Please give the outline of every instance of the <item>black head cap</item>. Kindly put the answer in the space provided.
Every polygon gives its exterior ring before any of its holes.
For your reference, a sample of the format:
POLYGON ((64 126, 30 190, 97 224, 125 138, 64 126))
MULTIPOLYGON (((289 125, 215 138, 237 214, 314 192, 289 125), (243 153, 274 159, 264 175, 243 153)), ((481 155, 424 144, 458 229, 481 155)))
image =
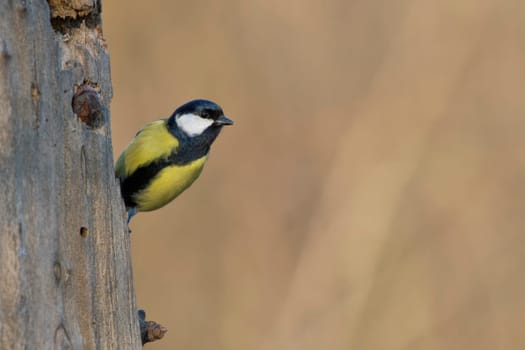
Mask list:
POLYGON ((223 114, 222 108, 214 102, 208 100, 200 99, 196 99, 198 100, 193 100, 184 104, 175 110, 174 115, 194 114, 199 116, 203 118, 215 120, 219 119, 223 114))
POLYGON ((228 125, 233 125, 233 121, 224 115, 221 107, 217 104, 211 101, 202 99, 198 99, 186 103, 181 106, 177 108, 170 118, 168 123, 171 127, 175 122, 175 118, 182 115, 189 114, 193 114, 201 117, 202 118, 209 119, 214 121, 212 126, 219 129, 223 126, 228 125))

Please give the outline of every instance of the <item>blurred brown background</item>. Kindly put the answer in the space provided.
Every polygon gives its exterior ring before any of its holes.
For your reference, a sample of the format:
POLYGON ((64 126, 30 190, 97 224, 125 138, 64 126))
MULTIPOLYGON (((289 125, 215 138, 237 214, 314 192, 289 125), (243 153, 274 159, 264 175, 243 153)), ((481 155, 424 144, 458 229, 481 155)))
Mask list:
POLYGON ((225 129, 214 145, 211 157, 199 181, 171 205, 155 212, 138 215, 131 223, 138 305, 170 330, 162 341, 145 346, 149 349, 284 349, 440 349, 525 349, 525 270, 525 154, 525 2, 518 0, 373 1, 365 0, 297 1, 179 1, 104 1, 104 30, 111 51, 114 97, 111 107, 115 157, 146 122, 169 115, 178 105, 197 96, 218 101, 237 125, 225 129))

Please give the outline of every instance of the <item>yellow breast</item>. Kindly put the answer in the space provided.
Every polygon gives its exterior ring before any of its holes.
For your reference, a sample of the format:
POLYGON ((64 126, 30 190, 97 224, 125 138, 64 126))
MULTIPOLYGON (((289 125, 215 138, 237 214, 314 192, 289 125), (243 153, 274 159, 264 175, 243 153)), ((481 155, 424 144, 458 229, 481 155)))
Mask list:
POLYGON ((137 204, 138 211, 149 211, 157 209, 167 204, 181 193, 193 183, 199 176, 207 159, 207 155, 203 157, 183 166, 175 165, 167 167, 160 171, 146 188, 142 191, 134 195, 134 199, 137 204))
POLYGON ((166 126, 167 120, 163 119, 151 123, 145 126, 136 136, 121 155, 117 161, 116 166, 116 175, 122 180, 134 172, 138 168, 147 164, 156 159, 160 159, 169 156, 173 151, 177 149, 179 144, 177 139, 169 132, 166 126))

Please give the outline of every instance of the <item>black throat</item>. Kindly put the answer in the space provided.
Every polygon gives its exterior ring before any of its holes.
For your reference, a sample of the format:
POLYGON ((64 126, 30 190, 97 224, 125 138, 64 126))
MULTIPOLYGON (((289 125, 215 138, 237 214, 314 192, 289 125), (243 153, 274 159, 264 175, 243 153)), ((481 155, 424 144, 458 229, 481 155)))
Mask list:
POLYGON ((212 144, 220 132, 223 127, 213 125, 206 129, 202 134, 194 136, 189 136, 179 128, 175 120, 175 117, 171 117, 168 121, 167 126, 169 132, 179 141, 179 145, 176 151, 169 156, 169 163, 172 164, 183 165, 200 158, 207 154, 212 144))

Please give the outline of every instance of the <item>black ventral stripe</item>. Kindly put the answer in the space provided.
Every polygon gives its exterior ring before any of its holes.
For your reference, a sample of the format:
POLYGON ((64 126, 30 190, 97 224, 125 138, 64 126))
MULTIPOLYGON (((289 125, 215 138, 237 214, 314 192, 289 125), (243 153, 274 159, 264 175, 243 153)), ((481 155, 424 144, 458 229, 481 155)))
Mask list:
POLYGON ((129 176, 124 179, 121 183, 121 190, 125 203, 126 207, 134 207, 138 204, 134 201, 133 196, 146 188, 150 184, 160 171, 169 166, 176 165, 186 165, 196 160, 201 158, 207 154, 209 150, 209 146, 207 145, 203 147, 194 147, 197 145, 188 145, 184 147, 179 147, 176 153, 172 153, 169 157, 156 160, 138 168, 129 176))

